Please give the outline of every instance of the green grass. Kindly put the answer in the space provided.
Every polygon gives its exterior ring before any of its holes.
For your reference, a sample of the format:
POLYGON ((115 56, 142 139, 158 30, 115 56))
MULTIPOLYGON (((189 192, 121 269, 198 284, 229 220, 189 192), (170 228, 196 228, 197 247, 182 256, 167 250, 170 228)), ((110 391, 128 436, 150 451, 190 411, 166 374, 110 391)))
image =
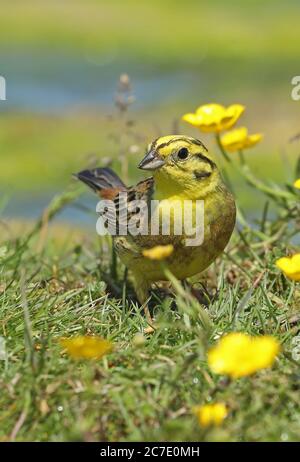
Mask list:
MULTIPOLYGON (((144 344, 136 345, 135 334, 142 334, 146 324, 141 308, 134 298, 129 280, 124 281, 124 268, 118 264, 118 278, 111 278, 111 255, 109 242, 100 240, 91 233, 54 227, 47 238, 44 227, 37 226, 30 239, 26 230, 18 237, 12 237, 16 228, 8 222, 2 236, 0 303, 1 336, 6 339, 6 352, 1 351, 0 440, 35 441, 77 440, 86 441, 180 440, 193 441, 298 441, 300 436, 299 365, 291 357, 296 348, 294 339, 299 331, 300 292, 298 287, 284 278, 273 265, 277 257, 292 249, 287 232, 267 246, 246 226, 241 234, 235 234, 228 250, 201 278, 210 292, 216 295, 206 308, 183 294, 179 289, 175 290, 175 302, 163 294, 153 293, 154 314, 158 328, 153 335, 144 335, 144 344), (207 365, 206 352, 219 335, 236 330, 255 335, 266 334, 275 336, 282 344, 282 351, 272 368, 261 371, 253 376, 227 383, 224 377, 212 374, 207 365), (98 361, 74 361, 64 353, 59 343, 60 337, 70 337, 78 334, 99 335, 111 340, 115 345, 113 353, 98 361), (223 400, 231 412, 220 428, 204 431, 200 429, 192 412, 193 405, 223 400), (260 284, 254 289, 254 281, 263 273, 260 284), (203 319, 203 309, 209 318, 210 327, 203 319)), ((52 204, 50 217, 72 198, 72 194, 52 204)), ((270 232, 270 224, 265 224, 265 233, 270 232)))

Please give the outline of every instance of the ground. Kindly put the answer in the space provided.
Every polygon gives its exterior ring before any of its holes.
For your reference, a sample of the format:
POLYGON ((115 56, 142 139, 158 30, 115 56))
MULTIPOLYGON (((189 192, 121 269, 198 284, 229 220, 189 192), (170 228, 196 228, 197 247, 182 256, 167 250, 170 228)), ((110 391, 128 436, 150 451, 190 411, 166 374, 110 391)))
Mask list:
MULTIPOLYGON (((0 301, 1 337, 5 337, 7 345, 1 347, 0 441, 37 441, 77 440, 86 441, 135 441, 139 440, 212 441, 287 441, 300 440, 299 367, 295 358, 297 346, 294 339, 298 332, 300 290, 275 269, 274 262, 282 251, 280 242, 276 247, 258 242, 249 229, 235 234, 227 251, 200 279, 213 296, 205 307, 184 292, 180 285, 175 284, 175 300, 153 293, 154 312, 158 328, 154 334, 143 335, 146 322, 141 308, 134 298, 129 280, 125 281, 124 268, 118 265, 117 276, 112 277, 110 241, 101 242, 88 230, 71 230, 55 227, 49 232, 40 223, 30 235, 30 223, 23 234, 2 242, 0 301), (268 334, 275 336, 282 344, 281 353, 272 368, 232 382, 211 372, 206 361, 206 349, 215 343, 220 335, 235 330, 255 335, 268 334), (114 352, 97 361, 73 360, 62 349, 58 339, 80 334, 99 335, 114 342, 114 352), (224 401, 231 411, 222 426, 214 429, 201 430, 192 411, 194 406, 213 401, 224 401)), ((7 222, 6 235, 11 234, 7 222)))

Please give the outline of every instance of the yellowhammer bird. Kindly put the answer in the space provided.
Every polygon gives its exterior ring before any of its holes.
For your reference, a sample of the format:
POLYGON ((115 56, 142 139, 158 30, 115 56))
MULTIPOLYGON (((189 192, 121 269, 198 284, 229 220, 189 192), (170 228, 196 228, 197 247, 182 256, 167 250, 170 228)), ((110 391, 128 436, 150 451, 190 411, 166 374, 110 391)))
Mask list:
POLYGON ((127 193, 128 200, 127 217, 132 218, 138 217, 150 229, 147 235, 138 234, 116 235, 114 239, 115 248, 120 258, 132 273, 135 290, 139 301, 143 304, 148 300, 151 283, 166 279, 163 265, 156 258, 150 259, 145 250, 158 246, 168 246, 174 250, 166 252, 165 263, 174 276, 181 280, 201 272, 207 268, 224 249, 230 238, 235 224, 236 212, 234 198, 225 185, 214 161, 201 141, 182 135, 172 135, 158 138, 148 146, 146 155, 139 165, 140 169, 152 171, 154 176, 140 182, 135 187, 126 187, 119 177, 109 168, 97 168, 80 172, 76 176, 99 194, 101 198, 113 200, 117 210, 117 219, 121 217, 122 208, 120 194, 127 193), (184 216, 184 211, 188 210, 192 223, 196 222, 198 210, 196 206, 197 201, 204 201, 204 228, 203 241, 195 246, 187 245, 187 236, 184 231, 178 236, 175 231, 176 217, 184 216), (155 208, 148 207, 147 212, 141 215, 140 207, 129 208, 136 200, 144 200, 147 205, 154 200, 160 216, 171 209, 170 230, 166 235, 160 223, 158 234, 151 234, 150 223, 155 208), (184 201, 189 201, 192 207, 187 209, 184 201))

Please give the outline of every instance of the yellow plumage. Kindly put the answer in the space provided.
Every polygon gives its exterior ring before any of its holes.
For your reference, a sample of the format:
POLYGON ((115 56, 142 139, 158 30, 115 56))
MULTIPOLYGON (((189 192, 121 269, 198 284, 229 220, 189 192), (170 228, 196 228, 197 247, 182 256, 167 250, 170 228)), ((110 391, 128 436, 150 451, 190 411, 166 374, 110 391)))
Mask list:
MULTIPOLYGON (((153 180, 149 179, 139 183, 136 187, 128 188, 118 179, 110 185, 104 184, 100 181, 92 183, 93 174, 98 180, 103 173, 103 169, 97 169, 89 173, 88 181, 82 171, 78 176, 82 180, 94 188, 99 190, 102 197, 116 197, 120 191, 129 191, 140 198, 157 200, 160 216, 168 212, 171 205, 171 232, 167 235, 163 235, 160 227, 158 235, 115 236, 115 246, 120 258, 132 273, 135 289, 139 300, 142 304, 147 300, 151 283, 165 278, 163 267, 159 261, 147 258, 143 252, 147 249, 160 245, 172 245, 175 250, 166 258, 165 263, 177 279, 184 279, 201 272, 209 266, 224 249, 232 233, 235 222, 235 203, 233 198, 224 183, 213 159, 208 153, 204 145, 196 139, 180 135, 172 135, 159 138, 149 145, 146 156, 139 165, 140 169, 153 171, 153 180), (185 207, 184 201, 192 201, 192 223, 196 220, 196 203, 200 200, 204 201, 204 239, 202 244, 197 246, 186 246, 186 237, 184 233, 178 236, 174 234, 174 217, 182 215, 185 207)), ((114 172, 109 171, 110 175, 114 172)))

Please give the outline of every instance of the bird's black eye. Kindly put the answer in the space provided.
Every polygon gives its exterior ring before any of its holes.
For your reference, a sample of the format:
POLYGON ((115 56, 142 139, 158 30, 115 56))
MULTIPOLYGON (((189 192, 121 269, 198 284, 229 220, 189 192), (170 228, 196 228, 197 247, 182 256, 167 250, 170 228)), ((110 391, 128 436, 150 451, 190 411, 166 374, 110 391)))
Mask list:
POLYGON ((187 159, 187 158, 189 154, 189 152, 187 148, 184 147, 182 148, 178 151, 177 156, 179 160, 183 160, 187 159))

